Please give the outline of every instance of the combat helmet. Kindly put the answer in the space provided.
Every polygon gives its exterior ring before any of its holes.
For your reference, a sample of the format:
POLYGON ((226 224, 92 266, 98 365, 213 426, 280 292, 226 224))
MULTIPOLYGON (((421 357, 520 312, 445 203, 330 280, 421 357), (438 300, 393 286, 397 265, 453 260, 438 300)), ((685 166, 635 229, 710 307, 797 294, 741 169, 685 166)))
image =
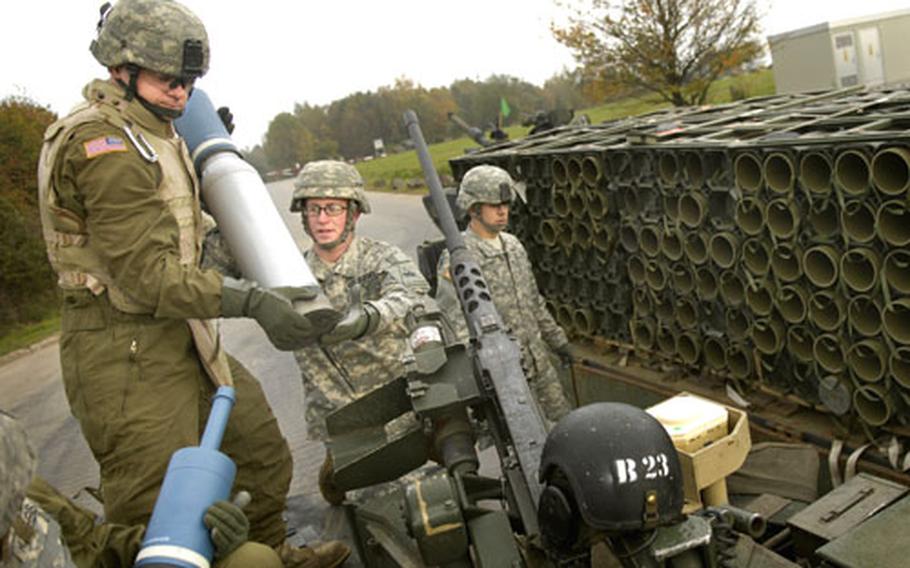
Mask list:
POLYGON ((26 489, 34 474, 35 468, 35 459, 33 451, 28 442, 23 428, 10 416, 0 411, 0 537, 6 533, 19 511, 26 489))
POLYGON ((509 174, 501 168, 490 165, 479 165, 469 170, 462 179, 456 202, 457 206, 463 211, 467 212, 474 204, 481 203, 498 204, 513 201, 516 185, 509 174))
POLYGON ((305 201, 311 198, 334 198, 351 200, 357 203, 360 211, 364 213, 370 213, 371 209, 364 190, 364 182, 356 168, 344 162, 327 160, 308 162, 301 171, 294 183, 295 188, 290 208, 291 212, 298 212, 303 210, 305 201))
POLYGON ((209 46, 207 33, 200 19, 187 8, 171 0, 119 0, 111 9, 107 3, 102 9, 102 17, 98 27, 98 37, 91 42, 90 50, 99 62, 109 68, 127 64, 190 81, 197 79, 207 73, 209 62, 209 46))
POLYGON ((561 549, 570 548, 585 526, 590 531, 613 535, 631 531, 641 531, 673 523, 681 519, 684 500, 682 475, 678 455, 668 433, 655 418, 643 410, 627 404, 606 402, 592 404, 578 408, 561 419, 549 434, 543 448, 538 479, 545 485, 540 499, 538 511, 542 535, 549 545, 561 549))

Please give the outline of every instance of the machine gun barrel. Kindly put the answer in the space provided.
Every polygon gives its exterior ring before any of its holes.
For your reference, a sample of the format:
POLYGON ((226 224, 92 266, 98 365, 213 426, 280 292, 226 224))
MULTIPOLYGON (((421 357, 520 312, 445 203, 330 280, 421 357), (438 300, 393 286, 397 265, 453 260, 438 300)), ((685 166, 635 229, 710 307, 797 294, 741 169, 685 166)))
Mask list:
POLYGON ((520 351, 517 343, 507 335, 502 319, 493 302, 479 265, 465 245, 447 201, 421 131, 416 113, 410 110, 404 113, 405 125, 414 144, 433 199, 451 258, 451 274, 471 335, 475 354, 474 363, 482 388, 495 396, 494 434, 504 474, 526 533, 530 536, 538 535, 537 506, 541 491, 537 475, 542 450, 547 432, 541 415, 522 369, 520 351))
POLYGON ((471 126, 455 113, 449 112, 447 116, 454 123, 458 126, 470 137, 478 144, 485 147, 492 145, 492 141, 485 139, 483 135, 483 130, 479 128, 471 126))

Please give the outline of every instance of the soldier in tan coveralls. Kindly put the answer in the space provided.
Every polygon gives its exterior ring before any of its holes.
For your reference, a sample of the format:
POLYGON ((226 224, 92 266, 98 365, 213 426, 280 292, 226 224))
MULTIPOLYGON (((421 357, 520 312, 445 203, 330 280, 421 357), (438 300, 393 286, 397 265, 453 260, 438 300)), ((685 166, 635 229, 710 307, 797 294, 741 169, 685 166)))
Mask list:
MULTIPOLYGON (((482 165, 473 168, 463 176, 456 203, 469 217, 468 227, 463 233, 466 247, 475 255, 490 289, 494 303, 505 324, 520 343, 524 370, 546 418, 553 424, 570 411, 570 407, 550 357, 550 348, 564 360, 569 357, 567 337, 548 312, 538 290, 527 253, 518 238, 504 231, 508 223, 510 203, 514 196, 514 182, 506 171, 494 166, 482 165)), ((440 308, 448 317, 458 336, 464 340, 468 340, 468 332, 454 286, 450 276, 448 251, 444 251, 439 262, 437 300, 440 308)))
POLYGON ((287 544, 283 515, 292 472, 291 453, 257 381, 237 361, 224 355, 212 317, 254 317, 277 347, 289 350, 312 340, 326 330, 316 329, 293 309, 292 301, 314 298, 316 290, 299 289, 269 290, 198 267, 203 233, 197 180, 183 140, 176 134, 171 121, 182 113, 195 80, 207 72, 209 55, 206 29, 194 14, 172 0, 121 0, 103 16, 91 52, 110 72, 110 80, 95 80, 84 88, 85 102, 47 129, 39 166, 39 200, 48 254, 63 292, 61 362, 68 402, 99 465, 106 520, 127 526, 147 523, 170 457, 176 449, 198 444, 216 385, 234 384, 238 398, 221 447, 239 467, 234 489, 251 492, 252 502, 247 511, 253 539, 277 548, 287 566, 336 566, 351 552, 341 542, 297 550, 287 544))
MULTIPOLYGON (((355 235, 355 226, 361 214, 370 212, 361 177, 354 167, 341 162, 320 161, 308 163, 297 177, 291 210, 301 212, 303 227, 314 243, 305 253, 306 260, 333 307, 347 315, 317 343, 294 352, 303 377, 307 428, 309 439, 325 440, 325 416, 387 382, 405 374, 403 359, 409 352, 404 317, 415 306, 433 304, 427 294, 429 287, 412 260, 396 246, 355 235)), ((340 503, 344 496, 331 483, 331 462, 328 456, 320 474, 320 488, 327 501, 333 504, 340 503)))
MULTIPOLYGON (((76 505, 42 479, 34 475, 35 458, 24 431, 14 419, 0 411, 0 568, 91 568, 131 566, 139 550, 145 530, 144 525, 128 526, 109 523, 96 524, 94 514, 76 505)), ((282 564, 277 552, 264 545, 248 541, 248 521, 240 508, 231 502, 221 501, 211 506, 203 522, 212 529, 215 548, 215 568, 280 568, 282 564)))

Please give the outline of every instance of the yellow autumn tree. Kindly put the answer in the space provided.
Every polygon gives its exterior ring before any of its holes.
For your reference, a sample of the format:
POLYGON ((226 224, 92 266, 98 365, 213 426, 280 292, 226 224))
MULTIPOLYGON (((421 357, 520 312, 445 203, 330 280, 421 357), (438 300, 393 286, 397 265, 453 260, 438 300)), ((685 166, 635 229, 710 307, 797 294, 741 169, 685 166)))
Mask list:
POLYGON ((753 61, 763 52, 756 0, 579 0, 566 7, 569 12, 567 24, 550 26, 555 38, 570 49, 586 77, 631 90, 644 89, 655 93, 675 106, 697 105, 705 102, 711 84, 720 77, 753 61))

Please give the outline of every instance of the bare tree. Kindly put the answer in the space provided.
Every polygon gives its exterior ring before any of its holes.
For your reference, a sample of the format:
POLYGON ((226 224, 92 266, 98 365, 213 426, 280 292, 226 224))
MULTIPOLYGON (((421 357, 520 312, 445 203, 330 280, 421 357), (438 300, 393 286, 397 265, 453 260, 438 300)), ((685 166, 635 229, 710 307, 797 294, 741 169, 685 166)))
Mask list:
POLYGON ((705 102, 710 85, 722 75, 756 59, 762 52, 758 11, 754 0, 581 0, 573 6, 566 27, 551 26, 556 39, 571 49, 586 76, 654 92, 675 106, 696 105, 705 102))

